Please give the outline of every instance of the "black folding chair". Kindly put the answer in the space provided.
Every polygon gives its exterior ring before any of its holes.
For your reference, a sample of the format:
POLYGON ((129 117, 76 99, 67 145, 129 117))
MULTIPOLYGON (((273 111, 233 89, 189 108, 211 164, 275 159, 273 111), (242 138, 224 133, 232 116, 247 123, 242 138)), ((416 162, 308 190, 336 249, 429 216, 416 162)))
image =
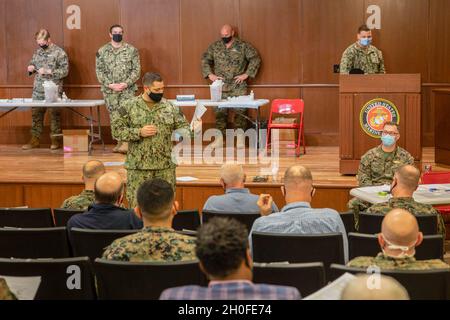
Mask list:
POLYGON ((206 285, 206 281, 198 266, 198 261, 178 262, 144 262, 140 263, 112 261, 100 259, 96 259, 94 267, 96 275, 99 299, 104 300, 130 299, 133 300, 154 300, 158 299, 163 291, 169 288, 187 285, 206 285))
POLYGON ((326 285, 325 276, 325 269, 323 263, 317 262, 319 263, 302 263, 294 264, 272 263, 268 264, 264 263, 254 263, 253 268, 253 281, 256 283, 261 283, 279 285, 294 287, 298 289, 302 297, 305 297, 320 289, 326 285))
POLYGON ((55 228, 35 228, 31 229, 11 228, 0 228, 0 257, 5 258, 28 258, 32 259, 43 258, 65 258, 70 257, 69 245, 68 242, 66 228, 64 227, 59 227, 55 228))
MULTIPOLYGON (((356 233, 348 233, 349 253, 349 259, 364 256, 374 257, 381 251, 377 235, 356 233)), ((424 236, 422 244, 417 247, 415 257, 418 260, 439 259, 443 259, 443 240, 441 235, 424 236)))
POLYGON ((94 300, 96 296, 95 292, 94 277, 91 265, 87 257, 79 258, 55 259, 38 259, 34 260, 26 259, 8 259, 0 258, 0 275, 6 276, 23 277, 32 277, 41 276, 41 281, 35 297, 36 300, 94 300))
POLYGON ((355 223, 354 212, 352 211, 346 211, 348 212, 344 212, 340 213, 340 216, 344 224, 347 234, 348 234, 351 232, 355 232, 355 223))
POLYGON ((32 228, 48 228, 54 226, 52 212, 50 208, 43 208, 39 209, 31 208, 0 208, 0 227, 32 228))
MULTIPOLYGON (((405 287, 409 295, 411 300, 422 300, 426 299, 439 300, 446 300, 450 299, 450 272, 447 268, 440 270, 381 270, 381 274, 392 277, 405 287)), ((331 280, 336 279, 345 273, 358 274, 365 274, 367 269, 349 267, 342 265, 332 264, 330 268, 331 280)))
POLYGON ((234 219, 240 222, 246 226, 247 227, 247 231, 250 232, 252 228, 254 221, 260 217, 261 217, 260 213, 235 213, 219 212, 207 211, 203 211, 202 214, 202 223, 206 223, 211 219, 215 217, 228 218, 234 219))
POLYGON ((55 224, 55 226, 59 227, 63 227, 67 226, 67 223, 72 216, 74 215, 83 213, 85 211, 81 210, 63 209, 57 208, 59 209, 53 209, 53 213, 55 224))
POLYGON ((253 258, 255 262, 281 262, 298 263, 323 262, 327 275, 329 266, 331 263, 339 263, 344 264, 345 260, 343 244, 343 237, 341 233, 319 234, 286 234, 258 232, 252 232, 252 240, 253 258))
POLYGON ((97 258, 101 258, 106 247, 107 247, 115 240, 137 232, 140 230, 99 230, 85 229, 73 228, 69 231, 70 235, 70 241, 72 248, 74 256, 87 256, 93 261, 97 258))
POLYGON ((196 231, 197 229, 200 225, 200 216, 198 210, 181 210, 183 211, 178 211, 173 220, 172 225, 173 229, 178 230, 187 230, 196 231))
MULTIPOLYGON (((384 214, 364 213, 359 213, 359 232, 367 234, 376 234, 381 232, 381 225, 383 220, 385 216, 384 214)), ((417 219, 420 231, 425 235, 437 235, 437 216, 432 214, 425 214, 423 215, 414 215, 417 219)))

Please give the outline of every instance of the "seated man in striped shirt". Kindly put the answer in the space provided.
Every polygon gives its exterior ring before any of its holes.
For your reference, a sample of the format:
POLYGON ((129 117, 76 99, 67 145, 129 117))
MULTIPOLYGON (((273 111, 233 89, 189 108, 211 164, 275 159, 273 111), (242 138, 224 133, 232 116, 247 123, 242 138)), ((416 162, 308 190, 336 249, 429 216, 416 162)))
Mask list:
POLYGON ((343 246, 345 261, 348 261, 348 242, 345 227, 341 218, 338 212, 332 209, 327 208, 315 209, 311 208, 311 202, 315 192, 311 171, 303 166, 296 165, 287 169, 284 176, 284 186, 282 186, 282 192, 285 198, 286 204, 280 212, 272 213, 271 209, 272 197, 269 195, 261 195, 258 203, 262 217, 255 220, 249 236, 250 242, 252 232, 282 233, 287 234, 320 234, 341 233, 343 237, 343 246))
POLYGON ((247 231, 244 225, 233 219, 223 218, 213 218, 199 229, 196 245, 196 254, 200 262, 200 267, 210 280, 209 287, 191 286, 186 286, 168 289, 163 292, 160 298, 162 300, 297 300, 301 298, 297 289, 292 287, 261 284, 253 284, 252 279, 252 260, 248 246, 247 231))

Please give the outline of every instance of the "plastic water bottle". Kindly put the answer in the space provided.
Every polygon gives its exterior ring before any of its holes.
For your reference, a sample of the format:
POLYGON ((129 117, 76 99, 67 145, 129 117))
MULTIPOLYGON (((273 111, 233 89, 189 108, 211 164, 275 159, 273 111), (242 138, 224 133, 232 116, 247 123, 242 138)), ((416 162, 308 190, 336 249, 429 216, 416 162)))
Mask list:
POLYGON ((62 97, 63 102, 64 101, 68 101, 69 100, 65 92, 63 92, 62 97))
POLYGON ((250 97, 251 100, 254 100, 254 92, 255 91, 251 90, 250 97))
POLYGON ((428 173, 432 171, 432 166, 430 164, 426 164, 424 167, 425 174, 426 173, 428 173))

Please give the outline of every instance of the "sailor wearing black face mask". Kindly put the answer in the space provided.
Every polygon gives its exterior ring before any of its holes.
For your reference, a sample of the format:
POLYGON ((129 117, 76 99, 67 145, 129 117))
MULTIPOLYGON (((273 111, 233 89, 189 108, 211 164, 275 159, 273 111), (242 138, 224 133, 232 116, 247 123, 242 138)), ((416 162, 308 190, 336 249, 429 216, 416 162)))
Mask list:
MULTIPOLYGON (((125 166, 127 170, 127 198, 129 206, 133 208, 136 204, 136 191, 143 182, 150 179, 160 178, 170 183, 175 191, 176 173, 176 164, 172 159, 172 135, 175 130, 181 130, 180 135, 191 134, 189 124, 181 111, 167 100, 163 98, 164 94, 164 83, 162 77, 155 73, 146 73, 143 78, 144 93, 125 102, 111 124, 112 129, 120 140, 128 142, 129 146, 125 166)), ((198 124, 194 123, 194 131, 198 124)))
MULTIPOLYGON (((97 77, 101 85, 101 90, 103 93, 106 105, 110 115, 111 123, 118 112, 117 111, 125 101, 133 98, 137 89, 136 83, 140 76, 140 61, 138 49, 123 41, 123 27, 119 25, 115 25, 110 28, 110 34, 111 42, 100 48, 97 53, 96 66, 97 77)), ((113 152, 126 153, 128 149, 127 143, 119 141, 113 152)), ((113 130, 112 134, 115 139, 117 139, 113 130)))
MULTIPOLYGON (((36 42, 39 47, 34 54, 26 70, 30 76, 35 75, 32 98, 35 100, 45 100, 44 88, 43 85, 45 81, 53 81, 59 88, 59 93, 62 94, 63 79, 68 75, 69 69, 69 64, 68 57, 63 49, 52 43, 49 31, 42 29, 36 33, 35 38, 36 42)), ((32 118, 31 139, 28 144, 24 145, 21 149, 26 150, 40 147, 40 138, 43 128, 43 122, 47 108, 32 108, 32 118)), ((50 108, 49 110, 51 121, 51 150, 60 149, 62 144, 60 138, 53 136, 61 134, 60 119, 60 108, 50 108)))
MULTIPOLYGON (((247 84, 246 82, 248 78, 255 78, 259 69, 261 62, 260 56, 255 48, 248 43, 236 37, 234 29, 229 25, 224 25, 221 29, 220 35, 221 39, 211 44, 203 55, 201 63, 203 77, 213 82, 219 79, 223 80, 224 84, 222 92, 222 98, 225 99, 229 97, 247 95, 247 84)), ((224 135, 226 129, 228 116, 226 108, 220 109, 216 108, 216 126, 224 135)), ((245 114, 246 109, 234 109, 236 116, 234 122, 237 128, 246 129, 247 121, 245 114)))

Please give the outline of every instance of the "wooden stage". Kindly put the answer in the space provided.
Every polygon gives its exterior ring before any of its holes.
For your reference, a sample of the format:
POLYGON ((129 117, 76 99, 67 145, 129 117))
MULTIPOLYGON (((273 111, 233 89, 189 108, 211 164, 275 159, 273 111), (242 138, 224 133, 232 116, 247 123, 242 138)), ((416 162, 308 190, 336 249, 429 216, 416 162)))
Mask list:
MULTIPOLYGON (((86 161, 92 159, 97 159, 107 163, 107 170, 119 171, 126 178, 126 171, 120 163, 124 161, 125 155, 111 153, 112 146, 108 146, 104 152, 99 146, 95 146, 93 155, 89 156, 85 153, 63 153, 61 149, 53 152, 46 148, 24 151, 18 145, 0 145, 0 207, 10 207, 21 206, 58 208, 65 198, 80 192, 83 188, 81 168, 86 161)), ((255 193, 268 193, 272 194, 278 206, 282 207, 284 203, 280 188, 282 177, 286 168, 294 164, 301 164, 311 169, 313 174, 315 186, 317 190, 312 205, 316 207, 329 207, 341 211, 346 211, 346 204, 349 199, 349 190, 357 185, 355 176, 341 176, 338 171, 339 161, 338 147, 307 147, 307 154, 297 158, 293 154, 293 149, 281 149, 278 174, 274 178, 270 175, 268 183, 252 183, 254 177, 261 174, 261 167, 271 167, 266 164, 244 164, 247 177, 248 187, 255 193)), ((199 178, 194 182, 177 182, 177 199, 180 203, 181 209, 201 209, 205 200, 211 195, 224 193, 218 182, 220 164, 211 165, 207 164, 182 164, 177 169, 177 177, 188 176, 199 178)), ((424 148, 423 153, 423 163, 434 165, 434 148, 424 148)))

